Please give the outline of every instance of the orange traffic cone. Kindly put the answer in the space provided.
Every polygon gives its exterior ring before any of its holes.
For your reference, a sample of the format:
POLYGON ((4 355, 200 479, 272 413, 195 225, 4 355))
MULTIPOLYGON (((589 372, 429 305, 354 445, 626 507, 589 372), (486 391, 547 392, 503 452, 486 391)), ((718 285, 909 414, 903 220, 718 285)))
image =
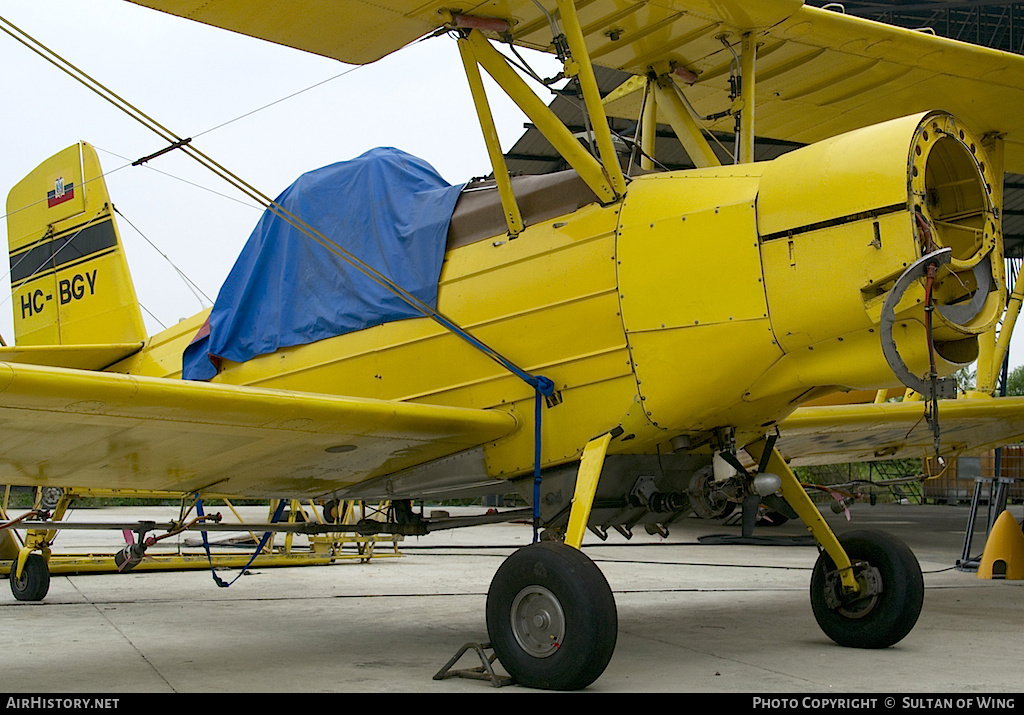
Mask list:
POLYGON ((1007 509, 998 517, 989 535, 977 572, 978 578, 995 579, 1024 580, 1024 532, 1007 509))

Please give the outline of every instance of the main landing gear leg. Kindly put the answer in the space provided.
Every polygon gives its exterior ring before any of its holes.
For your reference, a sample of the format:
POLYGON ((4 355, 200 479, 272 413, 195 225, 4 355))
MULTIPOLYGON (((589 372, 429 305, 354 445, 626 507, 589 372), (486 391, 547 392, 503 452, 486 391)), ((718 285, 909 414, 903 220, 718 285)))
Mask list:
POLYGON ((491 644, 500 662, 517 683, 530 687, 559 690, 576 690, 586 687, 599 677, 611 659, 617 635, 617 612, 611 589, 598 567, 579 550, 610 438, 606 434, 588 444, 581 461, 565 543, 542 541, 515 551, 498 569, 489 588, 486 607, 487 626, 491 644))
MULTIPOLYGON (((846 647, 883 648, 895 644, 908 634, 918 619, 923 603, 924 589, 921 569, 911 550, 899 540, 885 532, 868 530, 851 532, 838 539, 778 452, 774 448, 766 468, 783 480, 779 493, 803 521, 823 550, 814 567, 810 588, 812 610, 820 627, 835 642, 846 647)), ((763 453, 767 441, 761 440, 747 447, 752 456, 763 453)))

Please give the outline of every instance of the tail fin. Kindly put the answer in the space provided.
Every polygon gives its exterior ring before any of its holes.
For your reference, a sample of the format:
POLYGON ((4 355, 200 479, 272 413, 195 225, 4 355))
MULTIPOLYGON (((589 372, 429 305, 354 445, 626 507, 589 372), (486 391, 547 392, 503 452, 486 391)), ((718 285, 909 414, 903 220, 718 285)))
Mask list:
POLYGON ((145 340, 145 328, 96 152, 85 142, 67 148, 45 161, 12 189, 7 200, 8 228, 15 335, 17 346, 129 343, 145 340))

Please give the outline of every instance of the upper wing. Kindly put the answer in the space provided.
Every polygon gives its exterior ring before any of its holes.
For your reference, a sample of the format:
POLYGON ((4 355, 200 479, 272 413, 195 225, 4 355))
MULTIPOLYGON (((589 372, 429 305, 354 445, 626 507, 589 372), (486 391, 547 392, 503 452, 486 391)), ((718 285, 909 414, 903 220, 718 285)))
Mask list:
MULTIPOLYGON (((965 122, 977 135, 1000 134, 1005 142, 1005 170, 1018 173, 1024 170, 1024 57, 809 6, 800 6, 773 26, 759 29, 755 76, 756 136, 803 143, 810 143, 886 120, 935 109, 946 110, 965 122)), ((722 17, 690 31, 674 31, 655 46, 646 47, 647 37, 627 48, 612 46, 629 44, 630 33, 622 34, 616 44, 599 35, 591 37, 593 62, 642 75, 652 63, 666 60, 696 75, 696 82, 683 90, 699 116, 710 116, 730 107, 728 75, 735 56, 717 39, 725 32, 731 45, 736 45, 743 30, 722 17)), ((637 119, 643 94, 634 92, 605 107, 609 115, 637 119)), ((705 127, 728 133, 733 130, 734 117, 724 116, 705 127)), ((687 2, 672 3, 684 10, 687 2)))
MULTIPOLYGON (((1005 169, 1012 172, 1024 171, 1024 57, 943 38, 928 33, 894 27, 805 5, 783 22, 764 33, 756 71, 757 135, 807 143, 878 122, 931 109, 945 109, 960 118, 978 135, 1002 134, 1006 142, 1005 169)), ((699 85, 703 88, 714 75, 727 71, 722 53, 701 58, 699 85)), ((697 111, 706 114, 722 109, 722 98, 694 96, 697 111)), ((731 130, 720 122, 719 130, 731 130)))
MULTIPOLYGON (((756 89, 757 136, 807 143, 888 119, 940 108, 961 118, 980 136, 992 132, 1005 136, 1007 171, 1024 172, 1024 57, 803 5, 798 0, 593 0, 576 4, 593 63, 643 76, 652 65, 668 61, 697 75, 696 83, 685 91, 699 114, 705 117, 730 107, 728 74, 734 55, 718 39, 723 35, 735 46, 743 32, 754 31, 759 37, 756 89)), ((444 24, 436 4, 410 0, 333 0, 130 0, 155 9, 351 63, 370 63, 444 24)), ((464 14, 512 19, 512 37, 517 44, 552 51, 549 16, 557 20, 554 0, 492 0, 458 5, 464 14)), ((636 119, 642 93, 634 93, 607 107, 608 114, 636 119)), ((724 116, 708 128, 731 132, 733 119, 724 116)))
POLYGON ((516 429, 515 418, 504 412, 308 394, 0 362, 0 431, 5 445, 0 452, 0 482, 25 485, 134 489, 185 492, 211 487, 218 493, 258 496, 318 496, 496 440, 516 429))
MULTIPOLYGON (((781 423, 778 446, 783 456, 795 466, 857 462, 885 459, 920 458, 934 456, 934 437, 931 427, 924 418, 925 402, 909 402, 801 407, 781 423)), ((943 454, 975 453, 1024 439, 1024 396, 987 399, 939 400, 938 413, 943 454)))
POLYGON ((327 2, 320 0, 128 0, 134 3, 210 25, 354 64, 370 63, 406 45, 443 24, 436 6, 408 0, 331 0, 327 2))
MULTIPOLYGON (((512 36, 517 44, 553 52, 549 17, 557 18, 556 0, 471 0, 451 6, 419 0, 264 0, 129 0, 134 3, 218 27, 355 64, 371 63, 445 24, 442 11, 456 6, 461 14, 512 20, 512 36)), ((614 43, 615 49, 628 48, 636 66, 636 58, 669 51, 691 39, 695 33, 708 34, 713 49, 722 47, 711 35, 721 31, 766 28, 778 23, 802 7, 801 0, 593 0, 577 4, 591 53, 614 43), (615 42, 606 35, 617 28, 625 33, 615 42), (712 25, 716 32, 704 33, 712 25)), ((616 55, 607 66, 627 67, 616 55)))

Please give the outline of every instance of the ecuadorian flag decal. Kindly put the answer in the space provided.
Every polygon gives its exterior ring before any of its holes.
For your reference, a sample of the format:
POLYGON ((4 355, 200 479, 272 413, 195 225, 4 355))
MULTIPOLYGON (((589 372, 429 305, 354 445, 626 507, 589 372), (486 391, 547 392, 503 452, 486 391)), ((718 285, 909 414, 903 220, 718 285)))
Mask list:
POLYGON ((47 193, 47 202, 48 208, 52 208, 74 198, 74 182, 65 182, 63 177, 57 177, 54 182, 54 189, 47 193))

